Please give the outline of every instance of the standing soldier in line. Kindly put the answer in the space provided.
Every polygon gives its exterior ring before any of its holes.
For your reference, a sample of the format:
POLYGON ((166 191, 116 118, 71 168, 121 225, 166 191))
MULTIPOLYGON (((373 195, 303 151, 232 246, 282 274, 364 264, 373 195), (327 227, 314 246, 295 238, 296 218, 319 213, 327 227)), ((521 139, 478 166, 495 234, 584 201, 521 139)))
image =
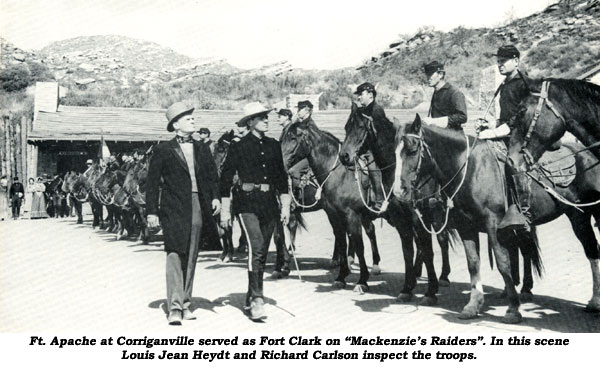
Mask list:
POLYGON ((9 197, 11 198, 12 214, 14 220, 18 219, 20 215, 21 204, 24 198, 24 194, 25 192, 23 184, 19 182, 19 178, 15 176, 13 180, 13 184, 10 186, 9 193, 9 197))
POLYGON ((160 224, 163 230, 166 255, 166 278, 168 310, 168 321, 170 325, 180 325, 182 320, 196 320, 191 308, 193 284, 198 253, 199 242, 202 230, 216 230, 212 217, 220 212, 217 169, 211 154, 205 145, 194 141, 191 135, 195 131, 192 114, 194 109, 181 102, 176 102, 166 110, 166 116, 168 121, 167 130, 177 134, 172 140, 157 145, 150 161, 147 182, 147 220, 149 228, 156 228, 160 224))
MULTIPOLYGON (((524 75, 519 71, 520 55, 519 49, 512 45, 506 45, 500 47, 495 55, 497 59, 497 63, 500 74, 504 75, 505 79, 498 88, 500 111, 499 119, 495 128, 490 128, 488 121, 479 122, 478 129, 484 128, 479 134, 479 139, 501 139, 505 142, 507 146, 511 131, 513 119, 517 113, 519 104, 530 93, 524 75)), ((517 189, 518 205, 514 200, 510 205, 504 217, 498 227, 499 231, 506 228, 509 229, 529 231, 530 229, 529 209, 530 205, 530 194, 528 188, 522 188, 519 184, 512 185, 511 179, 506 181, 510 189, 517 189)), ((510 169, 507 169, 507 177, 512 177, 510 169)))
POLYGON ((257 101, 244 106, 244 117, 240 120, 240 124, 246 124, 251 131, 237 143, 232 145, 225 161, 221 178, 221 193, 223 205, 221 220, 223 227, 231 225, 231 218, 229 217, 230 191, 234 175, 238 171, 242 194, 236 199, 239 203, 239 220, 250 247, 248 253, 248 289, 245 306, 250 312, 250 318, 255 321, 266 318, 263 296, 263 276, 269 244, 279 216, 284 225, 288 223, 290 212, 290 197, 288 193, 287 175, 285 171, 280 144, 277 140, 265 136, 268 126, 268 114, 271 110, 266 108, 257 101), (278 193, 281 204, 281 211, 277 200, 278 193))
MULTIPOLYGON (((357 87, 357 90, 353 93, 356 95, 361 107, 359 112, 373 119, 373 121, 386 121, 390 123, 383 109, 375 100, 377 93, 374 86, 370 82, 365 82, 357 87)), ((366 162, 370 162, 367 166, 368 170, 370 183, 375 197, 374 209, 378 211, 383 210, 382 205, 384 201, 384 196, 382 182, 382 174, 373 157, 372 156, 372 152, 369 151, 362 156, 366 162)))
POLYGON ((467 120, 467 108, 464 94, 446 80, 446 73, 442 64, 437 61, 432 61, 424 66, 424 70, 428 81, 429 86, 434 88, 428 116, 421 120, 428 124, 458 130, 462 130, 462 126, 467 120))

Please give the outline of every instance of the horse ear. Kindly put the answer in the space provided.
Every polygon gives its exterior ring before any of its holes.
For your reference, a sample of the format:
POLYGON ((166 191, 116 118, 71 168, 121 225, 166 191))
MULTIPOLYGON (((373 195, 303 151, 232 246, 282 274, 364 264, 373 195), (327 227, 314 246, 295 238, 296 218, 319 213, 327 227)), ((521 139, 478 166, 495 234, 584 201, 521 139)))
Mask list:
POLYGON ((413 122, 412 126, 415 132, 416 131, 420 131, 422 123, 422 121, 420 115, 417 113, 413 122))
POLYGON ((392 123, 395 131, 398 131, 400 129, 401 125, 400 121, 394 116, 392 119, 392 123))

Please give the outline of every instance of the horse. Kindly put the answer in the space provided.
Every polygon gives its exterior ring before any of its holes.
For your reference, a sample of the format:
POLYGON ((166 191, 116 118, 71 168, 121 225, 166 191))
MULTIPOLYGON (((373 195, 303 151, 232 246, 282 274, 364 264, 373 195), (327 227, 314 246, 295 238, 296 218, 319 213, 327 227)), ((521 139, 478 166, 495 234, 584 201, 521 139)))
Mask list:
MULTIPOLYGON (((401 177, 394 189, 394 194, 408 203, 414 194, 416 183, 425 177, 432 176, 442 186, 448 202, 447 214, 452 208, 452 226, 458 230, 464 244, 471 281, 471 293, 469 301, 458 317, 465 319, 476 318, 483 304, 484 300, 479 268, 479 253, 478 236, 479 232, 487 233, 489 246, 495 256, 498 269, 503 278, 510 306, 503 318, 504 323, 517 323, 523 321, 519 309, 520 303, 511 274, 508 247, 513 245, 504 240, 499 242, 497 235, 497 226, 505 213, 507 205, 505 187, 497 184, 504 180, 502 167, 498 164, 492 143, 468 136, 462 132, 424 125, 418 114, 412 123, 398 130, 397 147, 400 156, 395 173, 401 177)), ((580 231, 592 231, 588 216, 587 228, 581 220, 583 214, 557 201, 540 185, 532 185, 532 224, 537 225, 549 222, 565 213, 570 220, 574 231, 588 253, 589 249, 597 246, 596 240, 590 241, 579 235, 580 231)), ((593 191, 600 192, 600 166, 589 166, 590 162, 595 160, 591 153, 586 152, 577 157, 578 172, 576 178, 568 187, 555 189, 563 195, 577 200, 593 191), (579 189, 581 181, 588 183, 589 189, 583 190, 579 189)), ((531 239, 518 242, 525 257, 530 258, 539 276, 543 268, 536 236, 534 230, 531 239)), ((598 277, 594 274, 594 294, 588 306, 590 310, 600 309, 600 294, 597 284, 598 277)), ((567 148, 572 151, 576 151, 582 146, 570 143, 567 148)), ((545 185, 553 185, 550 181, 540 178, 545 185)))
MULTIPOLYGON (((140 228, 139 240, 142 240, 144 245, 148 245, 149 235, 150 235, 146 219, 146 211, 145 188, 148 171, 148 154, 146 154, 143 159, 135 163, 127 172, 121 188, 115 195, 115 203, 125 209, 131 210, 140 228)), ((127 234, 133 234, 133 232, 127 234)))
MULTIPOLYGON (((277 251, 275 269, 271 276, 275 279, 279 279, 290 274, 290 269, 289 265, 291 258, 289 251, 285 244, 285 238, 278 225, 273 235, 277 251)), ((223 165, 226 158, 235 135, 235 131, 231 130, 227 133, 222 135, 214 145, 213 158, 217 168, 218 175, 221 175, 223 165)), ((233 259, 234 248, 232 234, 232 227, 226 228, 222 228, 218 225, 223 248, 220 260, 228 262, 233 259)), ((307 228, 300 210, 291 210, 288 226, 291 244, 295 243, 295 239, 298 228, 307 228)), ((241 235, 240 242, 240 247, 245 246, 245 238, 241 235)))
MULTIPOLYGON (((428 288, 424 298, 420 301, 425 305, 432 305, 437 303, 436 293, 440 284, 446 287, 450 283, 448 277, 450 270, 448 250, 449 237, 445 231, 437 235, 442 251, 443 266, 441 276, 438 280, 433 263, 433 254, 431 237, 417 222, 415 213, 410 206, 395 199, 391 196, 392 187, 395 179, 395 158, 393 150, 396 129, 392 123, 385 121, 375 121, 367 116, 362 115, 357 106, 353 102, 351 112, 345 127, 346 136, 339 152, 339 157, 343 164, 358 169, 360 156, 368 151, 372 152, 374 160, 381 169, 383 184, 389 204, 388 210, 383 216, 397 231, 401 239, 405 264, 405 284, 397 300, 405 302, 412 298, 412 292, 415 286, 419 265, 413 262, 414 255, 413 238, 416 243, 418 252, 416 260, 424 261, 428 275, 428 288)), ((424 212, 426 221, 430 222, 431 212, 425 207, 424 212)), ((433 191, 433 183, 428 183, 424 189, 427 193, 433 191)))
POLYGON ((554 144, 568 131, 592 151, 596 158, 600 159, 600 86, 582 80, 560 79, 528 80, 529 89, 539 90, 539 94, 533 91, 521 102, 518 112, 514 118, 514 131, 511 135, 509 146, 509 161, 517 169, 526 166, 531 166, 554 144))
POLYGON ((380 260, 375 232, 372 222, 374 217, 367 213, 361 202, 360 195, 354 184, 354 174, 339 163, 338 153, 342 142, 330 133, 319 129, 314 122, 308 120, 293 122, 285 131, 281 140, 285 167, 292 167, 302 160, 307 159, 322 192, 322 206, 332 227, 335 238, 336 254, 340 254, 339 259, 339 272, 333 284, 337 288, 344 288, 346 284, 345 279, 350 273, 348 262, 346 255, 347 249, 346 235, 348 236, 351 248, 355 249, 359 261, 360 271, 360 276, 353 290, 360 293, 368 291, 369 272, 365 261, 361 226, 364 227, 371 244, 373 252, 373 267, 374 273, 380 273, 377 265, 380 260))
POLYGON ((87 188, 86 179, 82 174, 74 171, 70 171, 65 174, 61 188, 67 195, 69 201, 76 212, 77 218, 77 224, 83 224, 82 207, 82 203, 87 201, 89 197, 89 192, 87 188))
POLYGON ((48 201, 52 203, 52 211, 49 207, 49 213, 51 210, 53 216, 57 218, 59 217, 67 216, 66 196, 65 192, 61 190, 63 183, 63 179, 57 175, 52 181, 45 183, 46 189, 45 193, 48 195, 48 201))

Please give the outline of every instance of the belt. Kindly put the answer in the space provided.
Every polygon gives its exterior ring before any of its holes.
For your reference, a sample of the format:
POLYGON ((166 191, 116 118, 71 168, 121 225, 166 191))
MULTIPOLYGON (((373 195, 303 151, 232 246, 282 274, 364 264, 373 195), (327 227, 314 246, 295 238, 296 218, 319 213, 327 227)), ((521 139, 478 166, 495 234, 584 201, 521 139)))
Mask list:
POLYGON ((261 192, 266 192, 270 191, 270 185, 268 184, 262 184, 246 183, 242 183, 241 185, 242 191, 249 192, 256 190, 263 191, 261 192))

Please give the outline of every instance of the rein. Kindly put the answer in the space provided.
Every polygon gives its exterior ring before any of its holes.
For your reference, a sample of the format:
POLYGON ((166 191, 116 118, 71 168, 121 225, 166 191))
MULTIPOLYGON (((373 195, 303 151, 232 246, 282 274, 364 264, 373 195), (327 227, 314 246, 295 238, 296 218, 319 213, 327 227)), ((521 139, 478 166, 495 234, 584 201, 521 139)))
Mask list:
MULTIPOLYGON (((316 179, 315 185, 317 185, 317 189, 315 193, 314 198, 315 199, 313 203, 309 205, 304 205, 299 203, 293 194, 291 195, 296 205, 302 208, 306 209, 314 207, 318 203, 321 198, 322 190, 324 186, 327 181, 331 176, 334 170, 338 167, 339 163, 339 154, 341 150, 341 143, 338 146, 338 152, 336 155, 336 159, 333 165, 329 170, 326 177, 320 185, 316 179)), ((288 174, 288 183, 291 192, 292 184, 292 179, 288 174)))
MULTIPOLYGON (((465 161, 456 173, 452 176, 448 182, 444 185, 435 193, 427 197, 430 197, 439 194, 450 185, 462 170, 463 174, 462 177, 457 187, 452 195, 447 196, 446 205, 445 218, 444 223, 440 229, 436 231, 433 227, 432 223, 431 228, 429 230, 423 220, 423 215, 417 207, 416 202, 413 202, 413 207, 421 224, 425 231, 432 235, 439 235, 444 231, 448 223, 449 216, 449 212, 454 206, 453 200, 462 187, 465 181, 468 169, 469 158, 478 139, 475 138, 472 146, 469 144, 468 137, 463 130, 463 134, 465 138, 467 151, 465 161)), ((420 135, 412 134, 407 134, 405 135, 418 138, 422 147, 424 147, 436 167, 439 167, 432 156, 428 147, 422 136, 422 129, 420 135)), ((423 155, 421 150, 420 158, 419 159, 416 170, 417 177, 418 177, 423 155)), ((414 182, 413 184, 413 191, 414 189, 414 182)), ((424 198, 418 199, 423 200, 424 198)))
POLYGON ((528 166, 533 166, 534 164, 533 156, 532 155, 527 148, 534 130, 536 126, 542 110, 543 106, 546 105, 562 123, 566 126, 566 121, 565 119, 556 108, 549 98, 548 93, 550 85, 550 81, 543 81, 540 93, 532 93, 532 95, 539 97, 535 112, 530 125, 524 139, 525 143, 521 151, 523 155, 528 166))

